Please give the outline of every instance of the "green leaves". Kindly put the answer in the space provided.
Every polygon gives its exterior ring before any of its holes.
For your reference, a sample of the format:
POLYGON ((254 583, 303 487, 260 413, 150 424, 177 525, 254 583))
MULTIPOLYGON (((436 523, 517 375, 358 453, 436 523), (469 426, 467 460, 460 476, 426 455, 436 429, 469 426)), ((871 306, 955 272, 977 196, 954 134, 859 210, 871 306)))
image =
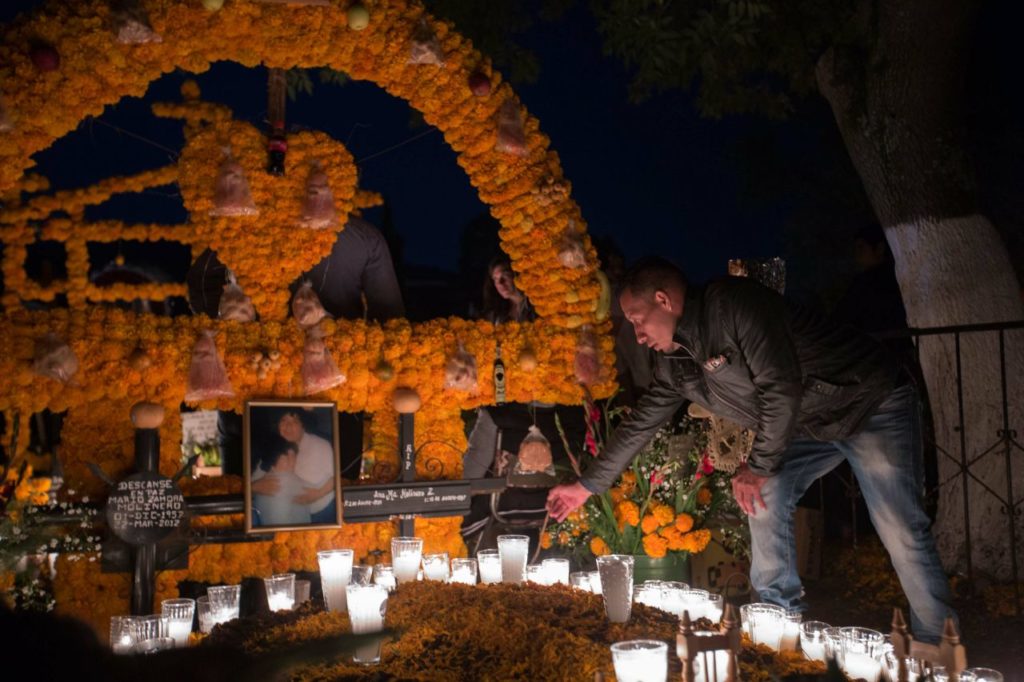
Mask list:
MULTIPOLYGON (((286 73, 286 83, 288 100, 294 101, 301 95, 313 95, 315 87, 311 74, 312 70, 303 68, 291 68, 286 73)), ((343 86, 352 80, 346 73, 325 67, 316 70, 320 84, 343 86)))

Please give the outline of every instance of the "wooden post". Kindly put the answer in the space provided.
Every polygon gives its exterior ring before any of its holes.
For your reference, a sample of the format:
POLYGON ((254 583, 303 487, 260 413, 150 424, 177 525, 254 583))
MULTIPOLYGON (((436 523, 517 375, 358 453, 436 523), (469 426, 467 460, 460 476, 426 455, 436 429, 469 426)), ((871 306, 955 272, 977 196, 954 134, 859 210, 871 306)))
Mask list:
MULTIPOLYGON (((401 463, 400 482, 413 482, 416 477, 416 457, 414 435, 414 422, 415 416, 413 412, 399 413, 399 450, 401 463)), ((404 537, 413 537, 415 532, 415 520, 412 516, 399 518, 399 534, 404 537)))
POLYGON ((933 666, 944 666, 952 679, 967 667, 966 652, 965 648, 960 642, 959 635, 952 617, 946 617, 944 624, 944 630, 938 645, 919 642, 908 632, 904 618, 900 609, 894 609, 893 626, 891 636, 893 651, 899 662, 898 682, 908 682, 909 674, 906 662, 907 658, 923 661, 933 666))

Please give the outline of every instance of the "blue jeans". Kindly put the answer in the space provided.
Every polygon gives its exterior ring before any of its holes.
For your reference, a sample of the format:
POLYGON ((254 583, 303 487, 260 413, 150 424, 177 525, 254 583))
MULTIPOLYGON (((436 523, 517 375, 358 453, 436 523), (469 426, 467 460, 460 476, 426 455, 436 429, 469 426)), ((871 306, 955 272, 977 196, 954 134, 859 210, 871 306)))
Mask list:
POLYGON ((912 632, 919 641, 939 641, 946 615, 954 615, 947 578, 942 568, 930 530, 930 522, 921 505, 923 477, 920 407, 916 390, 911 384, 895 389, 866 420, 861 429, 847 439, 835 441, 794 439, 785 454, 783 468, 762 487, 761 493, 767 506, 748 518, 752 541, 751 582, 762 600, 793 610, 804 610, 802 585, 797 572, 793 514, 797 502, 814 481, 836 467, 844 458, 848 460, 861 489, 873 524, 889 554, 911 607, 912 632))

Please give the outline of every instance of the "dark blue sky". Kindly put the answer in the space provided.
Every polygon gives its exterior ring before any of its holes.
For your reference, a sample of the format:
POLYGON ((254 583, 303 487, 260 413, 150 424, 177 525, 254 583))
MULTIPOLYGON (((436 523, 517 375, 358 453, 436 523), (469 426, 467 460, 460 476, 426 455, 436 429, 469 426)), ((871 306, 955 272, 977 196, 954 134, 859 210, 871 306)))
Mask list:
MULTIPOLYGON (((628 76, 618 63, 602 55, 600 40, 586 7, 577 6, 556 23, 538 23, 520 40, 540 57, 539 81, 516 88, 529 110, 537 117, 559 155, 593 236, 612 236, 630 260, 652 252, 675 260, 697 281, 722 273, 728 257, 795 256, 783 230, 797 220, 823 230, 814 249, 826 248, 837 216, 853 214, 860 190, 843 151, 826 105, 817 95, 804 102, 795 119, 780 124, 753 117, 713 121, 699 118, 686 94, 659 95, 640 105, 627 101, 628 76), (828 179, 838 167, 838 181, 828 179)), ((342 87, 318 85, 314 96, 304 95, 288 106, 288 125, 321 129, 345 143, 359 163, 362 187, 383 193, 391 206, 394 226, 404 241, 404 262, 455 271, 458 266, 458 240, 463 227, 486 210, 439 133, 424 125, 410 126, 411 109, 371 83, 356 83, 342 87)), ((191 75, 177 71, 153 83, 144 99, 127 98, 37 155, 39 167, 59 187, 83 186, 110 175, 129 173, 166 164, 182 145, 181 122, 154 118, 148 108, 153 101, 177 100, 180 84, 191 75)), ((197 78, 205 98, 230 105, 239 117, 262 126, 266 107, 266 72, 262 69, 246 69, 232 63, 219 63, 197 78)), ((174 188, 164 188, 136 197, 116 199, 92 217, 119 213, 126 218, 181 222, 185 216, 174 188)), ((977 41, 984 64, 1007 68, 1002 39, 977 41)), ((1020 98, 999 85, 998 71, 991 69, 993 85, 988 96, 1019 112, 1020 98)), ((829 260, 796 255, 790 269, 830 269, 829 260)), ((988 6, 985 31, 999 39, 1001 13, 988 6)), ((10 19, 18 7, 35 6, 35 0, 20 0, 0 7, 0 20, 10 19)), ((841 234, 830 247, 840 254, 847 250, 841 234)), ((1020 178, 1016 166, 1008 173, 1020 178)))
MULTIPOLYGON (((616 63, 602 56, 599 38, 586 10, 578 7, 557 23, 539 24, 522 40, 540 56, 540 80, 517 90, 550 137, 593 235, 611 235, 630 259, 652 252, 667 255, 700 278, 721 272, 728 256, 778 254, 779 216, 746 216, 739 206, 735 160, 728 158, 730 144, 744 122, 716 122, 699 119, 683 95, 660 96, 639 106, 627 102, 627 76, 616 63)), ((456 270, 459 234, 466 224, 485 210, 440 134, 427 126, 410 127, 410 107, 372 84, 356 82, 343 87, 318 85, 314 96, 304 95, 288 106, 289 125, 322 129, 346 144, 359 163, 362 187, 383 193, 391 205, 396 230, 403 236, 405 262, 456 270)), ((181 149, 181 123, 153 118, 148 109, 152 102, 178 99, 178 87, 190 74, 172 73, 153 83, 144 99, 127 98, 37 155, 39 169, 58 187, 82 186, 108 175, 134 172, 168 163, 171 151, 181 149)), ((205 98, 231 105, 238 117, 260 124, 265 114, 265 71, 222 62, 197 77, 205 98)), ((111 202, 109 208, 92 216, 127 210, 126 217, 179 221, 185 217, 171 189, 111 202)))

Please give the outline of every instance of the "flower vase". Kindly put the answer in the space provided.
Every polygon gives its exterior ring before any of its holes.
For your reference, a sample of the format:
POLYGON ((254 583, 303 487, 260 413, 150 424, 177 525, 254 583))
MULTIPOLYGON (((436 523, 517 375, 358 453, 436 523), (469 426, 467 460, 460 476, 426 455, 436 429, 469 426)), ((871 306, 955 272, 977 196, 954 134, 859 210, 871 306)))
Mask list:
POLYGON ((634 555, 634 584, 637 585, 648 580, 679 581, 690 583, 690 571, 689 552, 669 552, 664 557, 656 558, 645 555, 634 555))

